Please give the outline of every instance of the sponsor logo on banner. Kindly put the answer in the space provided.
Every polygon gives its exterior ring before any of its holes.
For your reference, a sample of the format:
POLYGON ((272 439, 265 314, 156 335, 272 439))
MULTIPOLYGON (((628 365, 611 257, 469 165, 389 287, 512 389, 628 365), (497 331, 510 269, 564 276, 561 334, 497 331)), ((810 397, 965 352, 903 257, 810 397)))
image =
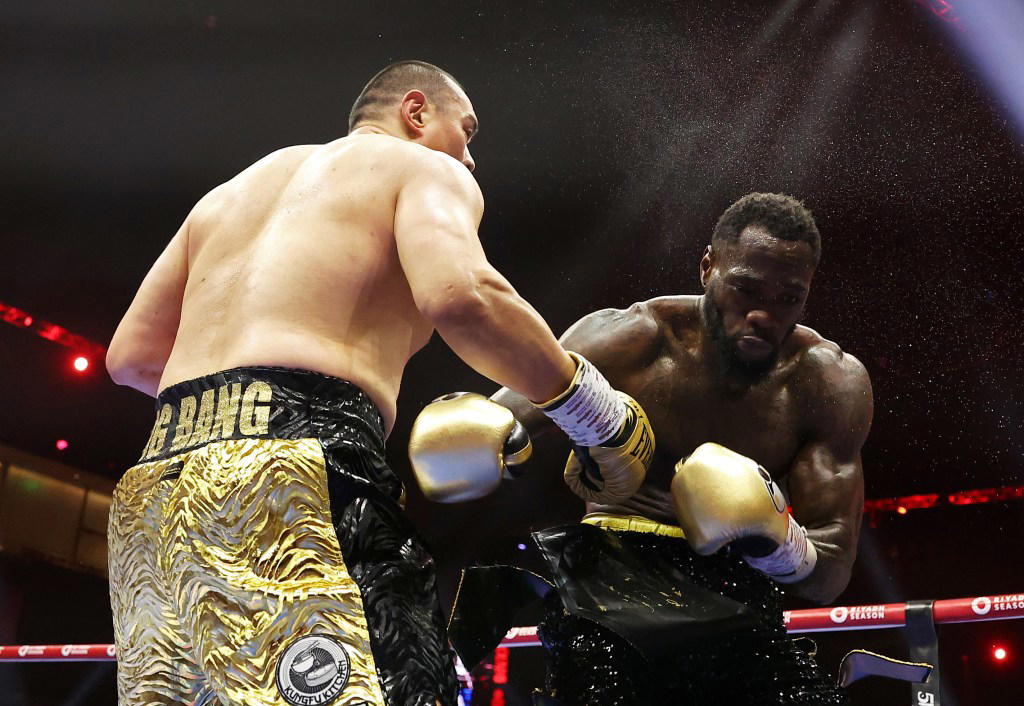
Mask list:
POLYGON ((45 653, 45 647, 43 646, 21 645, 18 649, 18 653, 19 657, 34 656, 43 656, 45 653))
POLYGON ((1011 594, 1009 595, 997 596, 992 599, 993 605, 993 610, 996 612, 1011 610, 1017 610, 1024 609, 1024 594, 1011 594))
POLYGON ((332 637, 325 635, 309 635, 293 641, 285 650, 278 663, 276 677, 278 690, 285 701, 294 706, 321 706, 334 700, 347 686, 350 675, 350 661, 342 645, 332 637))
POLYGON ((1009 595, 991 596, 983 596, 974 598, 971 602, 971 608, 973 613, 980 616, 984 616, 991 612, 999 612, 1017 610, 1024 610, 1024 594, 1007 594, 1009 595))
POLYGON ((108 645, 106 649, 106 653, 108 657, 115 657, 116 653, 115 645, 111 644, 109 645, 108 645))
POLYGON ((505 639, 512 640, 519 638, 531 638, 537 636, 537 629, 534 625, 533 627, 511 627, 505 636, 505 639))
POLYGON ((792 615, 792 611, 787 610, 783 612, 783 619, 784 625, 789 625, 791 621, 792 615))
POLYGON ((86 655, 90 652, 88 646, 80 645, 63 645, 61 648, 61 656, 65 657, 86 655))
POLYGON ((917 695, 917 706, 931 706, 935 703, 934 700, 934 694, 918 691, 916 697, 917 695))
POLYGON ((884 605, 866 605, 868 606, 840 607, 833 608, 830 612, 830 617, 834 623, 840 624, 848 621, 853 622, 877 620, 881 620, 886 617, 884 605))

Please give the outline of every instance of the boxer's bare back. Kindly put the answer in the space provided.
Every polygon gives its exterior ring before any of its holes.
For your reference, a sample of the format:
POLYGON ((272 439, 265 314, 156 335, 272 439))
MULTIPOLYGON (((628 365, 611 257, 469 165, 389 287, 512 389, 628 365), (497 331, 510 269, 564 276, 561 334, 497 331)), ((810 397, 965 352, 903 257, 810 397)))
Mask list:
POLYGON ((325 145, 290 147, 271 154, 200 200, 177 236, 188 270, 178 331, 158 388, 218 370, 247 365, 277 365, 314 370, 350 380, 363 388, 378 405, 390 427, 402 372, 409 357, 427 342, 434 328, 418 310, 401 264, 394 234, 397 200, 406 179, 422 160, 454 160, 426 148, 382 135, 354 135, 325 145))
MULTIPOLYGON (((488 263, 476 234, 483 210, 483 198, 471 174, 472 162, 467 150, 462 162, 443 152, 371 131, 357 132, 328 144, 288 147, 267 156, 200 200, 150 271, 113 338, 106 361, 114 379, 153 395, 172 384, 238 366, 281 366, 308 369, 350 380, 362 388, 381 410, 388 431, 392 425, 403 367, 437 328, 460 357, 482 373, 532 391, 539 398, 564 386, 572 365, 537 314, 488 263)), ((466 129, 470 136, 476 125, 473 116, 466 129)))

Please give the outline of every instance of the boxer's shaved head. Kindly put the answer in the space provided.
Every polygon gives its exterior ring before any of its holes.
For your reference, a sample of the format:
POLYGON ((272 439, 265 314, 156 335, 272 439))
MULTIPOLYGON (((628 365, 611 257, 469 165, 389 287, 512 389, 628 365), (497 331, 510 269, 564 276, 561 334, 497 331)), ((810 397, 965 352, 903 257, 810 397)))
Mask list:
POLYGON ((353 131, 361 123, 382 118, 387 108, 396 104, 411 90, 420 90, 432 102, 443 108, 453 100, 457 100, 464 91, 456 79, 442 69, 432 64, 421 61, 410 60, 393 63, 376 74, 366 85, 353 104, 349 118, 349 131, 353 131))
POLYGON ((819 262, 821 249, 820 235, 811 212, 799 200, 783 194, 763 193, 751 193, 739 199, 724 212, 715 226, 712 237, 712 247, 726 246, 737 241, 746 227, 753 225, 759 226, 774 237, 782 240, 807 242, 811 247, 815 264, 819 262))

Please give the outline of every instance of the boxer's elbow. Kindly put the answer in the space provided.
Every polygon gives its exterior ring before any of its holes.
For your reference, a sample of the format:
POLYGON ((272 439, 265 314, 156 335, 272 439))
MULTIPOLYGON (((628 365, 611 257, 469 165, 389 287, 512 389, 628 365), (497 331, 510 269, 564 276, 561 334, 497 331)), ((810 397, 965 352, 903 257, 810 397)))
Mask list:
POLYGON ((149 360, 142 359, 132 347, 119 344, 115 338, 108 349, 105 358, 105 366, 112 381, 119 385, 131 387, 154 397, 162 369, 156 370, 149 360))
POLYGON ((112 355, 109 350, 106 359, 106 368, 109 376, 113 382, 119 385, 132 387, 136 386, 141 375, 141 369, 137 366, 132 364, 126 359, 116 354, 112 355))
POLYGON ((465 274, 439 283, 426 292, 417 297, 417 306, 424 317, 440 331, 453 328, 474 327, 485 321, 495 310, 495 303, 502 298, 516 296, 514 291, 499 275, 496 277, 485 271, 465 274))
POLYGON ((108 347, 105 358, 105 366, 109 376, 116 384, 123 385, 127 385, 129 380, 133 374, 134 367, 132 365, 125 346, 119 342, 118 338, 115 336, 108 347))

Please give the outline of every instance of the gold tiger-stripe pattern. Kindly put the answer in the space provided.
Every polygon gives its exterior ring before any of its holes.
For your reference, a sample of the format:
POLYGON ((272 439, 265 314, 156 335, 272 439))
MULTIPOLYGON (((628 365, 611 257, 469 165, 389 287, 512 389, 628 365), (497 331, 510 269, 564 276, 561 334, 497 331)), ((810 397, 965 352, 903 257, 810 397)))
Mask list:
POLYGON ((276 685, 279 658, 291 642, 304 635, 327 634, 343 645, 350 669, 348 682, 331 706, 384 706, 358 587, 348 573, 332 526, 323 452, 317 439, 268 440, 247 439, 217 442, 172 458, 137 465, 128 471, 116 487, 110 514, 110 587, 118 660, 118 696, 120 706, 171 704, 289 706, 276 685))

